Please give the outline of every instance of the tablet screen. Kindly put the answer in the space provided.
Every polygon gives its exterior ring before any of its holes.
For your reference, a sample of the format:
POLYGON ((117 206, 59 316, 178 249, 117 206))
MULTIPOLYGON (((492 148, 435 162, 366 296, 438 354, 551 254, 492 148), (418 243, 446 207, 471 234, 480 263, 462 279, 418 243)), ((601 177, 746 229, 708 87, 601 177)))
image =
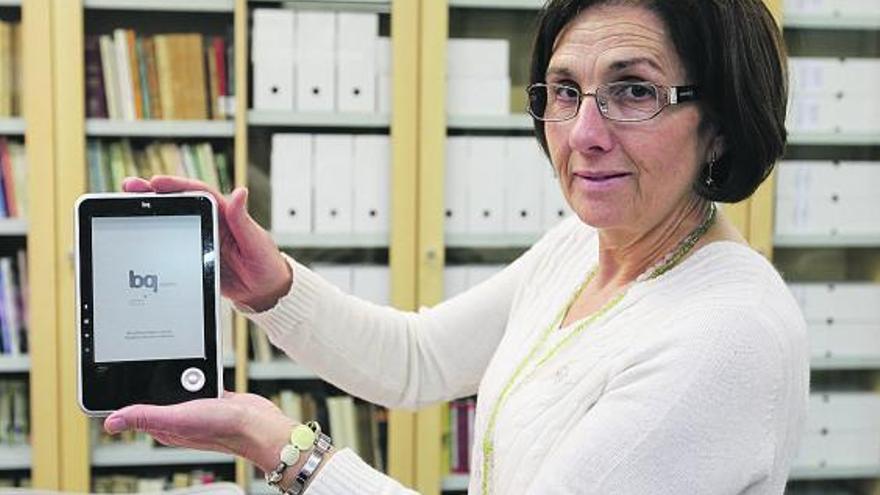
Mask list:
POLYGON ((166 359, 205 358, 201 218, 197 215, 178 216, 96 217, 92 219, 92 238, 94 297, 93 327, 94 331, 94 358, 96 363, 166 359))

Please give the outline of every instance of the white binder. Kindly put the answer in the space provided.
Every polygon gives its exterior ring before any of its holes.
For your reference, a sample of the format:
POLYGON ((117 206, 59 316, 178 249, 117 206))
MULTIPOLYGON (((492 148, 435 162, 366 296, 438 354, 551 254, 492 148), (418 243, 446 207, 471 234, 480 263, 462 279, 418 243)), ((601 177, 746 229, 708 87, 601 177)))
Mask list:
POLYGON ((524 234, 533 234, 540 233, 543 228, 541 216, 542 212, 543 178, 550 167, 536 139, 532 137, 510 137, 507 143, 507 172, 503 175, 507 178, 505 212, 507 231, 511 233, 524 234))
POLYGON ((507 155, 505 137, 472 137, 470 143, 470 152, 468 160, 468 222, 469 232, 473 234, 496 234, 505 232, 504 192, 505 176, 504 162, 507 155))
POLYGON ((335 13, 320 11, 301 11, 296 13, 296 49, 297 59, 296 98, 297 110, 304 112, 332 112, 336 110, 335 103, 336 82, 335 77, 336 52, 335 45, 335 13))
POLYGON ((310 233, 312 229, 312 195, 313 159, 312 136, 308 134, 274 134, 272 138, 272 146, 270 163, 271 171, 271 230, 277 233, 310 233))
POLYGON ((374 13, 339 12, 337 16, 337 94, 338 110, 342 112, 360 112, 364 113, 375 112, 376 105, 378 15, 374 13))
POLYGON ((470 147, 470 138, 466 136, 449 136, 446 143, 446 157, 444 193, 445 205, 445 230, 447 234, 467 234, 469 222, 468 217, 469 178, 468 174, 470 147))
POLYGON ((349 234, 353 232, 353 217, 352 213, 353 193, 352 161, 353 139, 351 135, 315 135, 314 147, 315 153, 315 233, 349 234))
POLYGON ((388 135, 356 135, 353 139, 354 151, 353 155, 354 165, 354 207, 353 231, 357 233, 375 233, 388 234, 390 225, 390 208, 391 204, 390 189, 390 143, 388 135))

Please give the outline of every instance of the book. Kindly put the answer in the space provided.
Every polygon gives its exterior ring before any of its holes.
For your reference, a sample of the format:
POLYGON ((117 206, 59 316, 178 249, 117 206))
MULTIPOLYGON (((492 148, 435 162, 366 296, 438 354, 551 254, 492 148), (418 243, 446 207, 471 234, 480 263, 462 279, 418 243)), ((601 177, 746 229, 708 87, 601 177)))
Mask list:
POLYGON ((149 113, 152 119, 160 119, 164 117, 161 110, 161 95, 159 89, 159 84, 155 54, 155 46, 153 37, 147 37, 143 39, 143 54, 147 80, 146 84, 150 110, 149 113))
POLYGON ((135 113, 135 119, 144 119, 144 108, 140 72, 140 65, 137 53, 137 38, 133 29, 129 29, 124 30, 126 39, 127 57, 129 66, 130 78, 130 82, 132 90, 132 97, 135 113))
POLYGON ((101 59, 101 48, 99 35, 88 35, 85 39, 85 78, 86 100, 86 115, 90 118, 108 118, 106 97, 104 87, 105 82, 101 59))
POLYGON ((113 31, 113 37, 115 52, 117 85, 119 89, 122 114, 120 118, 130 121, 137 119, 134 91, 131 68, 130 51, 128 45, 128 35, 125 29, 118 28, 113 31))
POLYGON ((152 113, 150 87, 148 77, 147 57, 145 45, 146 40, 142 37, 135 37, 135 58, 137 65, 138 86, 140 95, 142 118, 147 119, 155 118, 152 113))
POLYGON ((207 119, 207 100, 205 92, 206 85, 204 65, 202 35, 197 33, 160 34, 154 37, 163 116, 167 119, 207 119))
POLYGON ((116 52, 115 43, 112 37, 108 35, 101 35, 99 38, 100 55, 106 100, 107 114, 110 119, 119 119, 123 118, 121 98, 116 66, 116 52))
POLYGON ((5 206, 7 216, 15 218, 20 216, 18 211, 16 194, 15 181, 10 151, 5 137, 0 137, 0 176, 2 176, 2 183, 5 206))

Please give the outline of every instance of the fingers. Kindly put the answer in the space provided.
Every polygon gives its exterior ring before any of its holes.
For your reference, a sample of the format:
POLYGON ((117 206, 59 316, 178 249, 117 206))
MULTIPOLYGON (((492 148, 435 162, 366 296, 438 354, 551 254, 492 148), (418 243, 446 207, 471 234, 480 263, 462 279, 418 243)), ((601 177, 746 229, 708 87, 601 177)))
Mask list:
POLYGON ((105 419, 104 428, 109 434, 115 434, 128 429, 147 432, 158 432, 167 431, 171 428, 177 429, 174 419, 173 406, 134 405, 118 410, 105 419))
MULTIPOLYGON (((244 188, 236 188, 231 194, 228 201, 225 218, 227 227, 234 238, 238 240, 245 240, 252 239, 255 233, 261 229, 253 220, 250 216, 247 210, 248 189, 244 188)), ((247 243, 245 241, 240 247, 245 248, 247 243)))
POLYGON ((122 184, 122 188, 124 192, 138 193, 149 192, 153 192, 153 188, 149 181, 139 177, 128 177, 124 179, 122 184))

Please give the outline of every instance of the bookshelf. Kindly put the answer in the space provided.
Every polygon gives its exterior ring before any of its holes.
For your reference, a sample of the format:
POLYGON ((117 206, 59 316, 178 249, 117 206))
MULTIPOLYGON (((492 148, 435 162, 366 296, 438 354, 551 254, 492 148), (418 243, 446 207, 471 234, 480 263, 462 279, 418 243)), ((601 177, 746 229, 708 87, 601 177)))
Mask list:
POLYGON ((11 356, 4 356, 0 356, 0 376, 8 374, 14 374, 29 373, 31 366, 31 361, 29 355, 11 356))
POLYGON ((17 219, 15 218, 11 219, 8 218, 4 219, 0 219, 0 236, 26 236, 28 229, 28 223, 26 219, 17 219))
POLYGON ((189 0, 186 2, 180 2, 172 0, 151 0, 147 2, 134 0, 83 0, 83 7, 91 9, 126 10, 145 11, 154 11, 158 10, 167 11, 194 12, 221 12, 232 13, 234 6, 234 0, 189 0))
POLYGON ((210 464, 232 464, 236 461, 233 456, 225 454, 209 452, 204 452, 173 448, 122 444, 97 446, 92 451, 92 466, 98 468, 104 468, 138 466, 163 466, 168 465, 179 466, 192 465, 196 466, 210 464))
MULTIPOLYGON (((801 235, 771 231, 774 262, 790 283, 823 282, 841 285, 851 282, 863 284, 880 282, 880 237, 874 233, 854 235, 837 234, 835 230, 826 235, 801 235)), ((784 32, 791 57, 825 57, 840 60, 852 58, 880 58, 880 17, 874 14, 863 14, 853 11, 837 11, 828 15, 788 12, 783 17, 784 32)), ((815 160, 816 165, 841 161, 869 161, 875 166, 880 162, 877 147, 880 143, 880 127, 875 124, 874 130, 857 132, 802 132, 796 128, 791 131, 785 160, 806 161, 815 160)), ((868 346, 859 347, 859 355, 815 355, 822 349, 815 349, 811 363, 813 390, 826 393, 859 391, 870 396, 878 392, 878 350, 868 346)), ((866 492, 875 492, 880 484, 880 465, 875 462, 860 464, 850 460, 839 462, 830 454, 816 466, 814 453, 804 455, 808 460, 805 465, 794 464, 789 487, 793 493, 803 490, 830 491, 848 486, 859 487, 866 492)), ((876 436, 866 432, 859 437, 859 449, 868 443, 877 444, 876 436)), ((821 324, 810 320, 809 311, 807 327, 821 329, 821 324)), ((852 195, 842 186, 834 186, 835 192, 852 195)), ((768 216, 778 216, 773 204, 768 211, 768 216)), ((797 101, 799 87, 793 87, 793 99, 797 101)), ((841 412, 841 416, 856 415, 857 411, 841 412)), ((833 433, 836 425, 827 425, 833 433)), ((784 160, 779 168, 787 166, 784 160)), ((857 445, 850 445, 854 452, 857 445)))
POLYGON ((248 115, 248 123, 254 127, 270 127, 279 128, 294 127, 313 129, 388 129, 391 122, 390 115, 367 113, 309 113, 257 110, 249 110, 248 115))
POLYGON ((32 451, 31 447, 27 446, 5 446, 0 452, 0 470, 5 471, 24 471, 29 469, 31 465, 32 451))
POLYGON ((105 119, 86 119, 86 132, 89 137, 119 137, 192 138, 233 138, 235 134, 234 123, 227 121, 150 120, 136 121, 121 121, 105 119))
POLYGON ((0 135, 15 136, 19 136, 24 135, 25 131, 24 118, 2 118, 0 121, 0 135))

